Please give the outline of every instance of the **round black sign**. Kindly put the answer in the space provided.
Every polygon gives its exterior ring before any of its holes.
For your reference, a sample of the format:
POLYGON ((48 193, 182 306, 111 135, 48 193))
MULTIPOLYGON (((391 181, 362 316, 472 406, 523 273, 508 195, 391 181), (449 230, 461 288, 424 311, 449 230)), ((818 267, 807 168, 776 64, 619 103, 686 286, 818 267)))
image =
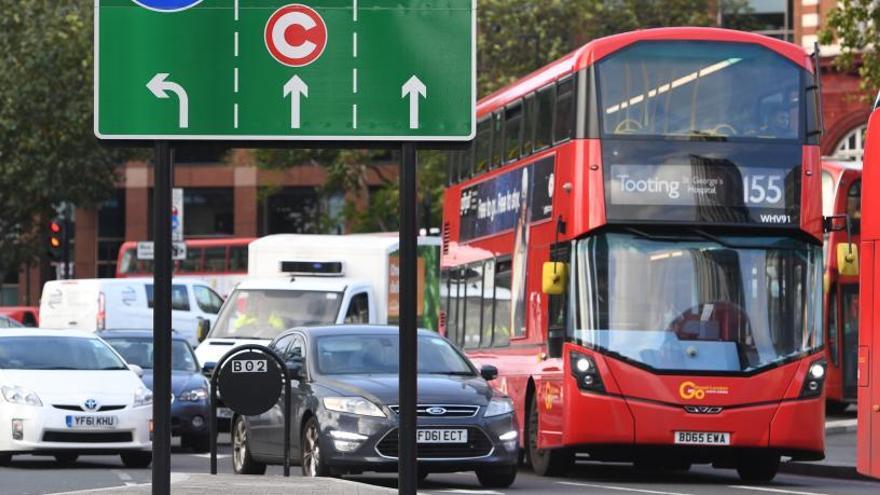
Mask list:
POLYGON ((223 364, 223 368, 219 371, 218 384, 218 394, 225 405, 240 414, 251 416, 257 415, 267 412, 278 402, 283 390, 282 373, 276 361, 269 354, 256 351, 247 351, 235 355, 223 364))

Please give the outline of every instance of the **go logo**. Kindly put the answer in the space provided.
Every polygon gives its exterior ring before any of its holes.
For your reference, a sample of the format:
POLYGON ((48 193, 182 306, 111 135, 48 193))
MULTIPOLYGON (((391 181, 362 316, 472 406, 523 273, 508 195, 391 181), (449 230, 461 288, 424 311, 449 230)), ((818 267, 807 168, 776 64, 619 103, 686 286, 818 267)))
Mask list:
POLYGON ((131 0, 136 4, 147 9, 162 12, 176 12, 188 9, 195 6, 204 0, 131 0))
POLYGON ((701 387, 697 386, 694 382, 687 381, 680 384, 679 391, 681 398, 686 400, 695 399, 700 400, 704 399, 706 394, 705 390, 701 387))
POLYGON ((327 27, 322 17, 313 9, 307 6, 299 4, 292 4, 283 7, 274 12, 267 22, 265 29, 265 43, 270 54, 281 64, 293 67, 301 67, 309 65, 320 57, 326 47, 328 36, 327 27))

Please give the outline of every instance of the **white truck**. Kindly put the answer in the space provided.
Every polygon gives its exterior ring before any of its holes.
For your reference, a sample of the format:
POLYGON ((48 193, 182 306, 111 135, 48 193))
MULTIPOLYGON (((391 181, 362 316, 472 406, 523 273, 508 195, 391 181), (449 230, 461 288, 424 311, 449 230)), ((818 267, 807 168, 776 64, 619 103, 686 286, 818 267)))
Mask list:
MULTIPOLYGON (((273 235, 254 240, 248 247, 248 278, 235 288, 224 303, 216 322, 195 351, 201 364, 215 363, 225 354, 237 346, 250 343, 265 344, 283 331, 298 326, 369 323, 374 324, 396 323, 399 317, 399 241, 396 233, 380 234, 322 235, 288 234, 273 235)), ((418 276, 419 284, 418 312, 421 327, 437 329, 439 314, 439 262, 440 240, 436 237, 420 237, 419 242, 418 276)))

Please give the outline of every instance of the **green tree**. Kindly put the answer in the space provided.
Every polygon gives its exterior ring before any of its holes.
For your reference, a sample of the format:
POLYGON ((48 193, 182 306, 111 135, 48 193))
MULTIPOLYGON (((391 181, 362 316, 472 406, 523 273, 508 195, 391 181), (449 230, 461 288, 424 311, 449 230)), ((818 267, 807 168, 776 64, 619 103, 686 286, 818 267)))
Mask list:
POLYGON ((46 233, 44 225, 56 212, 55 208, 66 202, 88 207, 108 197, 114 184, 115 153, 100 146, 92 132, 92 22, 93 2, 89 0, 71 0, 64 2, 53 0, 0 0, 0 83, 0 222, 0 281, 5 272, 18 269, 21 263, 36 258, 45 247, 46 233))
POLYGON ((861 88, 866 91, 866 96, 873 96, 880 87, 880 38, 880 4, 873 0, 840 0, 837 5, 828 15, 825 28, 820 31, 819 40, 823 44, 839 43, 841 50, 835 61, 835 65, 842 70, 859 70, 861 88))

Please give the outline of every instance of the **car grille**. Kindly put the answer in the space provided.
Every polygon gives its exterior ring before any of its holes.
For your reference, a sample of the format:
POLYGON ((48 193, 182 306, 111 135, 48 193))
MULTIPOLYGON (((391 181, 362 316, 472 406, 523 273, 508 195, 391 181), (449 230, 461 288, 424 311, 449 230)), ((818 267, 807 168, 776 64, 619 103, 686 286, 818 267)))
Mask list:
MULTIPOLYGON (((429 404, 425 405, 417 405, 418 417, 438 418, 447 417, 472 417, 476 415, 479 410, 479 406, 473 405, 452 405, 429 404), (443 412, 436 414, 432 414, 427 411, 432 409, 443 410, 443 412)), ((399 414, 400 405, 393 405, 388 407, 396 414, 399 414)))
MULTIPOLYGON (((468 431, 468 442, 459 444, 418 444, 418 459, 461 459, 485 457, 491 454, 493 450, 492 443, 485 433, 478 427, 465 427, 468 431)), ((393 458, 398 458, 398 430, 394 429, 384 436, 375 449, 382 456, 393 458)), ((462 429, 460 428, 448 428, 452 429, 462 429)))
POLYGON ((133 441, 133 437, 131 432, 57 432, 49 431, 44 433, 43 437, 43 441, 48 442, 71 443, 128 443, 133 441))
POLYGON ((125 408, 125 405, 116 405, 100 406, 97 410, 93 411, 87 411, 82 408, 82 406, 76 405, 53 405, 54 408, 64 410, 79 412, 104 412, 120 410, 125 408))

